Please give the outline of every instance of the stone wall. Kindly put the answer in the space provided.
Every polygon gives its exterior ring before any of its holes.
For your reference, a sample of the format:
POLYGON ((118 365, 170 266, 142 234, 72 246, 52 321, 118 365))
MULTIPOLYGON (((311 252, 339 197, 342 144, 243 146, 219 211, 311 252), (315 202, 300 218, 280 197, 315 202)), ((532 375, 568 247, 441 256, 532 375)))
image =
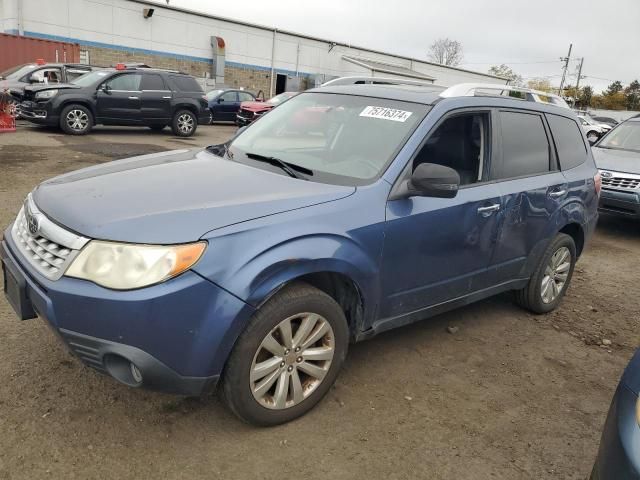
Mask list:
MULTIPOLYGON (((173 57, 157 55, 88 46, 83 48, 89 51, 89 60, 92 65, 105 66, 110 66, 120 63, 144 63, 153 67, 178 70, 202 79, 211 69, 211 62, 186 60, 177 57, 173 57)), ((225 66, 225 85, 234 88, 243 88, 257 94, 261 89, 264 93, 265 98, 269 98, 271 77, 270 71, 239 67, 225 66)))

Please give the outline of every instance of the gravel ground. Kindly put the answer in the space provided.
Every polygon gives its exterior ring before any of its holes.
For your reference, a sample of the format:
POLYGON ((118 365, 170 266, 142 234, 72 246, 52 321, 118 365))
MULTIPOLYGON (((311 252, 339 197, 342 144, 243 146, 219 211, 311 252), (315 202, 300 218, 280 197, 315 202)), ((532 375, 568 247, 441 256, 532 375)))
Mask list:
MULTIPOLYGON (((638 328, 640 251, 640 224, 602 217, 596 235, 579 263, 569 292, 561 308, 546 316, 533 316, 513 305, 507 294, 376 337, 372 340, 352 346, 344 369, 327 398, 303 419, 276 428, 256 429, 241 423, 214 397, 191 399, 129 389, 85 367, 72 357, 42 320, 18 322, 5 299, 0 297, 0 479, 211 478, 231 479, 301 477, 308 479, 384 478, 389 479, 585 479, 594 460, 605 415, 620 374, 640 340, 638 328), (601 346, 603 339, 611 340, 612 346, 601 346)), ((188 141, 139 129, 102 128, 85 137, 72 137, 23 124, 17 133, 0 135, 0 226, 12 222, 26 194, 40 181, 60 173, 130 155, 218 143, 233 134, 235 128, 221 125, 203 127, 188 141)))

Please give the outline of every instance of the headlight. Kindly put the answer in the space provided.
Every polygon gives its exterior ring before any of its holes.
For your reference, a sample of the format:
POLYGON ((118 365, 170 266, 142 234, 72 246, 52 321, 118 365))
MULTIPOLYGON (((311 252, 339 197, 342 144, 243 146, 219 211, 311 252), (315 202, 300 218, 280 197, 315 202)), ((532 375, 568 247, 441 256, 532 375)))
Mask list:
POLYGON ((636 419, 639 426, 640 426, 640 396, 637 400, 636 405, 636 419))
POLYGON ((201 257, 206 247, 206 242, 201 242, 179 245, 165 246, 125 244, 95 240, 88 243, 74 260, 65 274, 67 276, 88 280, 104 287, 119 290, 136 289, 162 282, 178 275, 192 267, 201 257))
POLYGON ((35 95, 35 99, 38 100, 47 99, 51 98, 57 94, 59 90, 55 89, 51 89, 53 90, 46 90, 38 92, 35 95))

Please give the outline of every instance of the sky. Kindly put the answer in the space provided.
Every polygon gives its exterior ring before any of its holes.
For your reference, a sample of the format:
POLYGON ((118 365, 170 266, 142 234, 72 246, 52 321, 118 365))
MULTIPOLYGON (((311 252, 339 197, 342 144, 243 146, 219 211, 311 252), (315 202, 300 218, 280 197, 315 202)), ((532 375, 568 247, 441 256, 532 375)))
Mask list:
POLYGON ((545 76, 555 85, 559 85, 562 72, 560 57, 567 56, 569 44, 573 43, 572 60, 569 65, 569 83, 575 84, 579 59, 584 57, 582 85, 592 85, 598 93, 614 80, 619 80, 626 84, 640 77, 640 0, 616 0, 612 2, 589 0, 537 0, 533 2, 517 0, 323 0, 318 2, 294 0, 170 0, 170 5, 310 35, 364 47, 426 60, 430 45, 438 38, 447 37, 461 42, 465 52, 461 68, 486 72, 490 66, 505 63, 526 80, 545 76))

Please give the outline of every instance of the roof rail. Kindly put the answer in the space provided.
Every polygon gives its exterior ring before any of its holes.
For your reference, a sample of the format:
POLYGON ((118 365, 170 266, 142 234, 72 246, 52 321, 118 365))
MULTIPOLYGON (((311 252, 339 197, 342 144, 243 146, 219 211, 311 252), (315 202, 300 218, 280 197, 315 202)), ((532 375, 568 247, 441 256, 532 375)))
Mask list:
POLYGON ((461 83, 448 88, 440 94, 440 97, 445 98, 469 96, 510 96, 511 98, 554 105, 560 107, 570 109, 570 108, 563 98, 557 95, 524 87, 496 84, 472 83, 461 83), (517 92, 525 94, 523 99, 509 94, 511 92, 517 92))
POLYGON ((345 77, 341 77, 330 80, 322 84, 321 87, 330 86, 338 86, 347 85, 366 84, 391 85, 403 85, 426 86, 434 86, 433 82, 393 78, 362 76, 347 76, 345 77))

